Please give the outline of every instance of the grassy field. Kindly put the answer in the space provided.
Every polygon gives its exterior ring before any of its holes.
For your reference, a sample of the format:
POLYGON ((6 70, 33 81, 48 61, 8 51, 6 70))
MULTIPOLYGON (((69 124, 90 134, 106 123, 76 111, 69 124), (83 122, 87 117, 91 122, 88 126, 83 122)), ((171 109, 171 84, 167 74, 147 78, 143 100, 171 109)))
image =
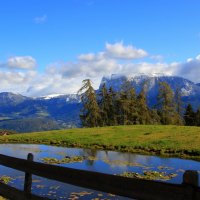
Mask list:
POLYGON ((17 143, 46 144, 62 146, 73 147, 79 147, 99 149, 115 150, 118 151, 133 152, 149 154, 155 154, 165 156, 169 156, 188 157, 196 159, 200 159, 200 127, 173 126, 153 125, 137 125, 133 126, 116 126, 112 127, 92 128, 73 129, 53 131, 39 132, 23 134, 18 134, 7 136, 0 136, 0 143, 17 143))

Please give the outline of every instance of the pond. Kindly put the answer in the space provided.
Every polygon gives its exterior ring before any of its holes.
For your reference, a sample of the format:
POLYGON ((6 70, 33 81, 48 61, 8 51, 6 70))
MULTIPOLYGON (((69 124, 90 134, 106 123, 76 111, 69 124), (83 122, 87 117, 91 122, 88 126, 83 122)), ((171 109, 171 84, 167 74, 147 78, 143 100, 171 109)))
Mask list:
MULTIPOLYGON (((182 176, 185 170, 196 170, 200 172, 200 162, 196 161, 176 158, 163 158, 156 156, 141 155, 130 153, 125 153, 109 151, 100 151, 88 149, 69 148, 44 145, 13 144, 0 144, 0 153, 6 155, 26 159, 28 153, 34 153, 34 161, 46 163, 52 163, 56 165, 73 168, 118 175, 130 176, 135 175, 145 179, 145 174, 148 175, 148 178, 157 179, 156 173, 162 174, 162 178, 157 181, 162 181, 181 184, 182 180, 182 176)), ((37 176, 33 176, 32 192, 35 194, 50 198, 51 199, 95 199, 93 200, 102 199, 128 199, 128 198, 116 196, 114 195, 96 191, 87 189, 42 178, 37 176)), ((11 177, 12 179, 8 184, 13 186, 19 189, 23 189, 24 177, 24 173, 19 171, 8 168, 0 165, 0 177, 5 175, 11 177)), ((200 186, 200 179, 199 184, 200 186)))

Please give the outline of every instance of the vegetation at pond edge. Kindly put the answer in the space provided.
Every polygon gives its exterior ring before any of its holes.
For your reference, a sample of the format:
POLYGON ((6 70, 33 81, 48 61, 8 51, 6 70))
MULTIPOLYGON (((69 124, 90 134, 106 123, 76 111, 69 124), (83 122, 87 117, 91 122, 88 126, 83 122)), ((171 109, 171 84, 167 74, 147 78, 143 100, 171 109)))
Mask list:
POLYGON ((3 183, 7 184, 13 179, 11 177, 3 175, 4 176, 0 176, 0 182, 3 183))
POLYGON ((200 127, 183 126, 167 125, 166 126, 160 125, 131 125, 127 126, 112 126, 108 127, 88 128, 73 129, 63 130, 57 130, 51 131, 30 133, 24 134, 17 134, 5 136, 0 136, 0 143, 19 143, 42 144, 55 145, 59 146, 74 147, 86 148, 99 149, 120 151, 127 152, 133 152, 157 155, 169 156, 186 157, 196 159, 200 159, 200 127))
POLYGON ((167 174, 166 172, 152 171, 144 171, 143 174, 141 174, 134 172, 125 172, 119 175, 122 176, 130 178, 146 179, 149 180, 165 180, 163 181, 169 180, 177 176, 177 174, 173 173, 167 174))
POLYGON ((41 159, 44 163, 49 164, 61 164, 70 163, 77 162, 81 162, 83 161, 83 157, 79 156, 75 156, 73 157, 66 157, 59 160, 60 159, 54 158, 50 158, 46 157, 41 159))
MULTIPOLYGON (((0 183, 8 184, 11 180, 12 180, 14 179, 8 176, 4 175, 2 176, 0 176, 0 183)), ((0 200, 6 200, 4 197, 0 196, 0 200)))

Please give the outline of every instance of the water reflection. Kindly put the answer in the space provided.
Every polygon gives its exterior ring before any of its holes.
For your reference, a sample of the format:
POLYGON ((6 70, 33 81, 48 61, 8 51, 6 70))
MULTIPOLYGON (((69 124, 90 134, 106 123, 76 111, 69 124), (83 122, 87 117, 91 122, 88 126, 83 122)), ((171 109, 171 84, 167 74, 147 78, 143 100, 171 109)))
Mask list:
MULTIPOLYGON (((96 158, 97 156, 97 150, 93 149, 81 149, 79 153, 79 155, 85 157, 83 158, 88 158, 88 157, 92 158, 96 158)), ((93 166, 95 161, 95 159, 86 159, 86 160, 85 164, 89 166, 93 166)))
MULTIPOLYGON (((178 175, 167 182, 175 183, 182 183, 182 176, 185 170, 196 170, 200 171, 200 162, 196 161, 183 159, 173 158, 163 158, 156 156, 149 156, 127 153, 116 152, 110 151, 98 151, 91 149, 67 148, 43 145, 12 144, 2 144, 0 147, 0 153, 3 154, 26 159, 28 153, 34 153, 34 161, 42 162, 41 159, 46 157, 53 158, 62 159, 66 157, 80 156, 84 157, 82 162, 65 163, 59 165, 62 166, 86 170, 106 173, 113 174, 121 174, 125 172, 135 172, 142 173, 146 171, 152 170, 169 173, 175 173, 178 175)), ((85 188, 76 187, 71 185, 60 183, 56 181, 49 181, 49 180, 34 176, 33 188, 33 192, 50 198, 63 199, 69 199, 71 194, 79 197, 79 199, 105 198, 112 199, 127 199, 129 198, 107 196, 108 194, 85 189, 85 188)), ((23 185, 24 173, 1 166, 0 167, 0 176, 5 175, 11 176, 15 179, 10 184, 18 188, 22 189, 23 185)))

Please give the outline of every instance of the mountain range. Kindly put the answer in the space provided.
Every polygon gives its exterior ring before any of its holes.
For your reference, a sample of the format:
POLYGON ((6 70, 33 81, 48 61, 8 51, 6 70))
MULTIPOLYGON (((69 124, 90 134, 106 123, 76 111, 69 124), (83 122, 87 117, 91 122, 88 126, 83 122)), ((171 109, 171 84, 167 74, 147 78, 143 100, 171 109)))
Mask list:
POLYGON ((28 132, 46 130, 59 129, 66 128, 70 128, 79 126, 79 114, 81 105, 80 103, 80 99, 77 94, 63 95, 51 95, 43 97, 35 98, 28 97, 12 93, 4 92, 0 94, 0 129, 7 129, 14 130, 18 132, 28 132))
MULTIPOLYGON (((54 94, 42 97, 37 98, 27 97, 20 94, 16 94, 8 92, 0 93, 0 129, 7 129, 14 130, 18 132, 29 132, 47 130, 59 129, 76 127, 80 127, 79 113, 82 105, 81 104, 80 97, 76 94, 69 94, 63 95, 54 94)), ((103 77, 99 87, 100 89, 104 83, 107 88, 112 87, 116 91, 120 91, 122 85, 124 81, 129 80, 132 85, 136 90, 136 93, 139 93, 144 85, 145 83, 147 94, 147 102, 150 107, 153 107, 156 103, 157 96, 158 92, 159 82, 167 82, 171 87, 173 91, 180 90, 182 94, 182 99, 185 105, 189 103, 196 109, 200 106, 200 84, 196 84, 188 80, 181 77, 169 76, 158 75, 154 76, 148 76, 143 74, 132 77, 121 75, 112 75, 109 77, 103 77)))
POLYGON ((121 75, 116 75, 114 74, 109 77, 103 77, 100 86, 101 88, 103 84, 105 84, 107 88, 111 87, 116 91, 120 91, 121 87, 121 86, 126 80, 130 81, 130 82, 135 89, 137 94, 138 92, 139 94, 145 83, 145 87, 147 92, 147 102, 150 107, 153 107, 157 102, 157 98, 159 86, 159 82, 167 82, 175 93, 176 89, 180 90, 182 95, 182 99, 185 105, 186 104, 191 103, 195 110, 196 109, 200 106, 200 83, 196 84, 184 78, 175 76, 154 75, 150 76, 146 75, 143 74, 132 77, 125 76, 121 75))

